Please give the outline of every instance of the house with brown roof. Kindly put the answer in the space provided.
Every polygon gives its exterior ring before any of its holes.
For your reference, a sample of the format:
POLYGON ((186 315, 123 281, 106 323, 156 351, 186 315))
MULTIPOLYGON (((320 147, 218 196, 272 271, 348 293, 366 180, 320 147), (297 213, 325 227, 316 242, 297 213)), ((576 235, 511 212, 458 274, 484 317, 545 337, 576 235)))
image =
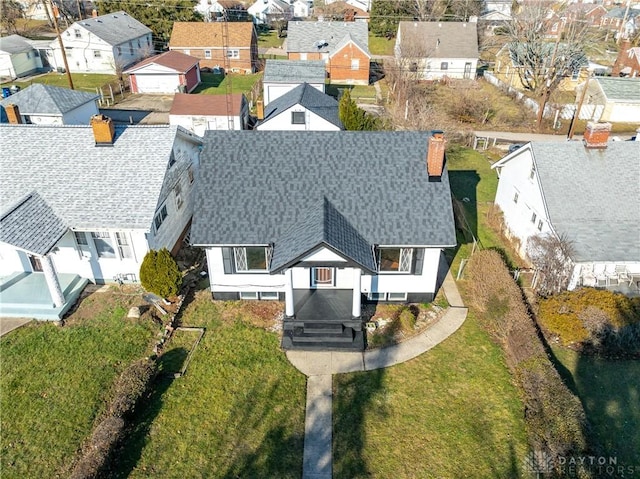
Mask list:
POLYGON ((249 119, 249 107, 246 97, 240 93, 230 95, 231 102, 227 102, 227 97, 223 95, 193 95, 178 93, 175 97, 169 115, 169 124, 183 127, 199 136, 204 136, 206 130, 243 130, 248 129, 249 119))
POLYGON ((169 49, 199 58, 201 68, 207 68, 224 67, 226 58, 229 62, 229 67, 230 72, 254 73, 258 68, 258 56, 257 35, 253 24, 249 22, 175 22, 169 43, 169 49), (227 36, 227 42, 223 41, 227 36))
POLYGON ((190 92, 195 89, 201 80, 199 63, 199 59, 176 51, 168 51, 144 60, 123 72, 128 74, 132 93, 163 93, 190 92))

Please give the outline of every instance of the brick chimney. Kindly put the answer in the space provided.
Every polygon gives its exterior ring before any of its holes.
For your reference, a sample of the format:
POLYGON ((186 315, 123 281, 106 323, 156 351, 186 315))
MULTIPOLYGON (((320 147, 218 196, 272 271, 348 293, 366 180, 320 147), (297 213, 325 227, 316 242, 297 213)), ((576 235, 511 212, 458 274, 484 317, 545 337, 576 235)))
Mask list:
POLYGON ((257 119, 259 120, 263 120, 264 118, 264 101, 262 100, 258 100, 256 101, 257 119))
POLYGON ((7 104, 5 109, 9 123, 14 124, 22 124, 22 118, 20 114, 18 105, 13 104, 7 104))
POLYGON ((115 133, 115 128, 112 119, 101 114, 90 117, 90 123, 93 130, 96 146, 112 146, 113 144, 115 133))
POLYGON ((587 122, 586 128, 583 137, 583 142, 586 148, 597 149, 607 148, 607 145, 612 127, 611 123, 607 123, 587 122))
POLYGON ((430 182, 439 180, 442 175, 444 167, 444 162, 446 141, 442 131, 433 131, 431 136, 428 141, 427 164, 427 170, 430 182))

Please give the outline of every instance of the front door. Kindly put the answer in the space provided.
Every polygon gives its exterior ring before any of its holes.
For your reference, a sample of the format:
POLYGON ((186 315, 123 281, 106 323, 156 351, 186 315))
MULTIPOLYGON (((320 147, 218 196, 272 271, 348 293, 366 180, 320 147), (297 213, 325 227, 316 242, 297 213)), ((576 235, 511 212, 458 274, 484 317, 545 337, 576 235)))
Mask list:
POLYGON ((471 62, 467 62, 465 63, 464 72, 464 79, 470 79, 471 77, 471 68, 472 64, 471 62))
POLYGON ((36 256, 30 255, 28 255, 29 259, 32 269, 33 272, 42 272, 43 270, 40 258, 36 256))
POLYGON ((335 268, 325 267, 312 267, 311 270, 311 286, 315 288, 329 287, 333 287, 335 284, 335 268))

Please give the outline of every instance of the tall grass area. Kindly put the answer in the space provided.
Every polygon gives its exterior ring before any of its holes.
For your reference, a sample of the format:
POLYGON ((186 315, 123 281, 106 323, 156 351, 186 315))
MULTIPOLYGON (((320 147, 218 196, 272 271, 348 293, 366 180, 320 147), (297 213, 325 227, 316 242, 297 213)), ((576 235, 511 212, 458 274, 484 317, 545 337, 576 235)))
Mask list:
POLYGON ((67 326, 61 327, 45 322, 33 322, 3 337, 0 341, 0 354, 2 362, 2 374, 0 378, 0 405, 2 413, 1 456, 2 478, 67 477, 76 453, 84 440, 91 432, 95 419, 103 410, 113 382, 130 363, 149 354, 158 329, 150 323, 127 319, 127 297, 114 297, 112 301, 94 293, 77 312, 82 315, 83 306, 88 307, 82 320, 74 321, 73 317, 67 326))
POLYGON ((640 477, 639 455, 640 447, 640 360, 609 360, 583 355, 569 349, 557 346, 552 348, 557 366, 565 381, 580 399, 589 419, 596 442, 603 448, 603 455, 617 458, 619 465, 636 466, 638 475, 628 477, 640 477))
POLYGON ((425 354, 409 362, 383 370, 334 376, 334 478, 431 478, 447 477, 502 478, 521 477, 520 465, 527 452, 523 407, 505 364, 501 351, 480 328, 475 318, 471 314, 461 328, 447 340, 425 354))
MULTIPOLYGON (((184 326, 204 327, 207 331, 194 353, 184 376, 174 380, 159 380, 149 401, 140 408, 141 413, 129 442, 123 445, 116 468, 109 477, 149 478, 153 477, 174 478, 200 477, 217 478, 300 478, 302 471, 306 378, 289 364, 279 347, 279 336, 256 325, 257 314, 249 308, 270 308, 278 303, 213 302, 205 290, 185 310, 182 320, 184 326)), ((173 351, 174 346, 169 342, 167 354, 185 357, 186 351, 173 351)), ((186 347, 183 341, 176 348, 186 347)))

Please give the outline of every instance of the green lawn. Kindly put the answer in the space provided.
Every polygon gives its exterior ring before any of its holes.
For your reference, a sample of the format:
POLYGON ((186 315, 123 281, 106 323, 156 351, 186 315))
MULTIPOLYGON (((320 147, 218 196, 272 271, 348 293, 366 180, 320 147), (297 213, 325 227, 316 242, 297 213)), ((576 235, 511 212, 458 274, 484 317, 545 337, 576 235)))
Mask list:
MULTIPOLYGON (((74 89, 94 92, 95 89, 117 79, 116 75, 96 74, 88 74, 74 73, 71 75, 74 85, 74 89)), ((18 85, 23 89, 34 83, 40 83, 55 86, 69 88, 68 78, 66 74, 52 72, 47 74, 32 78, 27 81, 15 81, 2 84, 2 86, 18 85)))
POLYGON ((383 37, 378 37, 369 32, 369 50, 372 55, 394 55, 395 37, 389 40, 383 37))
POLYGON ((279 38, 276 30, 271 30, 266 33, 258 33, 258 48, 277 48, 281 46, 286 38, 279 38))
POLYGON ((340 90, 348 89, 350 90, 351 98, 357 102, 376 102, 376 91, 374 85, 353 85, 331 84, 327 83, 325 86, 325 92, 337 99, 339 98, 340 90))
MULTIPOLYGON (((204 477, 215 478, 299 478, 302 471, 306 378, 291 366, 280 349, 278 335, 257 326, 260 316, 274 316, 278 304, 267 302, 212 302, 206 290, 184 310, 182 325, 206 327, 206 332, 192 358, 185 375, 179 379, 158 382, 148 404, 144 405, 133 436, 118 455, 118 469, 109 477, 134 478, 156 477, 171 478, 204 477)), ((185 348, 182 339, 177 348, 185 348)), ((168 343, 169 354, 174 346, 168 343)), ((187 354, 183 349, 177 355, 187 354)))
POLYGON ((210 73, 201 73, 202 83, 192 93, 198 93, 218 95, 227 93, 226 88, 227 82, 231 81, 232 89, 232 93, 248 93, 261 76, 261 73, 253 74, 234 74, 222 75, 210 73))
MULTIPOLYGON (((639 467, 637 471, 640 475, 640 466, 638 452, 640 448, 640 360, 609 360, 583 355, 564 347, 552 347, 555 358, 560 364, 558 369, 569 386, 582 402, 593 430, 595 441, 603 447, 603 456, 617 458, 619 465, 639 467)), ((628 477, 639 477, 632 474, 628 477)))
POLYGON ((512 478, 521 476, 520 465, 527 452, 523 408, 500 350, 480 328, 471 314, 461 329, 440 345, 414 360, 391 368, 369 372, 334 376, 334 478, 446 478, 462 477, 485 478, 512 478))
POLYGON ((65 327, 60 327, 48 322, 33 322, 3 337, 0 341, 0 354, 2 361, 2 374, 0 378, 0 405, 2 413, 1 467, 3 479, 35 477, 68 477, 71 464, 79 447, 91 431, 95 420, 103 409, 112 384, 121 371, 133 361, 149 354, 158 329, 152 323, 126 319, 130 297, 95 293, 84 301, 65 327))

